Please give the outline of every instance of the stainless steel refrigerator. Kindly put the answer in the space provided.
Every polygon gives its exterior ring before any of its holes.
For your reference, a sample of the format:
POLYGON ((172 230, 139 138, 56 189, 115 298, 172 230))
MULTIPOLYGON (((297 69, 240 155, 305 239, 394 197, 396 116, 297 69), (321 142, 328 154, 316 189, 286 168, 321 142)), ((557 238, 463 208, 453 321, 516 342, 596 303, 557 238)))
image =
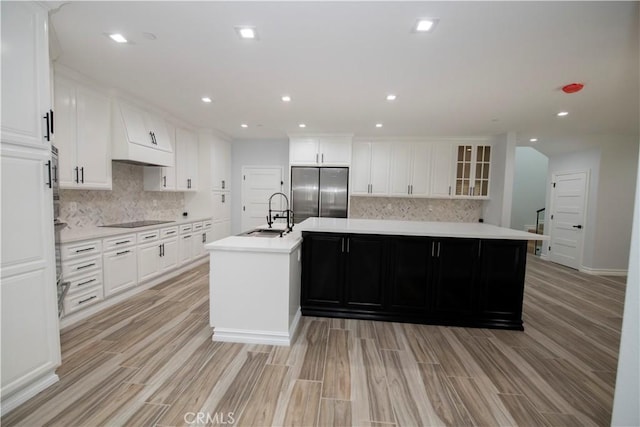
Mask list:
POLYGON ((293 166, 291 170, 291 202, 295 223, 299 223, 310 217, 323 217, 346 218, 348 203, 348 175, 349 169, 345 167, 301 167, 293 166))

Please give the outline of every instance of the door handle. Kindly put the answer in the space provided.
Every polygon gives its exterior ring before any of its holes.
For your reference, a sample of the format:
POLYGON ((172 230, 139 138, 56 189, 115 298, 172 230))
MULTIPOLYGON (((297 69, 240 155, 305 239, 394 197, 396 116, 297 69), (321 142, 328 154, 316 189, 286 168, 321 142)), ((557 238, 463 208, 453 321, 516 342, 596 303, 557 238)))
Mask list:
POLYGON ((50 113, 48 112, 41 118, 45 119, 46 125, 46 135, 44 136, 47 141, 50 141, 51 134, 50 125, 50 113))
POLYGON ((48 177, 48 182, 47 184, 48 188, 52 188, 52 168, 51 161, 50 159, 47 163, 48 177))
POLYGON ((584 227, 581 225, 573 225, 572 227, 574 228, 581 229, 584 227))

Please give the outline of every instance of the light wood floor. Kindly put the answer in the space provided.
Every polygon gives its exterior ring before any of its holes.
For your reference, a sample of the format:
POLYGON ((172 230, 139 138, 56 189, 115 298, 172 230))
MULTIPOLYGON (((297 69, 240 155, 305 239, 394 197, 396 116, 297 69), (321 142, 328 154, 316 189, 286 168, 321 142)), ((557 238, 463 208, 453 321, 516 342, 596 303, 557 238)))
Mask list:
POLYGON ((2 418, 3 426, 94 426, 103 425, 158 426, 193 425, 198 412, 207 425, 328 425, 389 426, 446 425, 512 426, 609 425, 611 413, 624 293, 624 279, 588 276, 529 256, 527 277, 524 332, 458 328, 339 319, 302 318, 296 342, 291 348, 212 342, 208 319, 208 265, 204 265, 96 315, 61 335, 63 362, 58 371, 61 381, 2 418))

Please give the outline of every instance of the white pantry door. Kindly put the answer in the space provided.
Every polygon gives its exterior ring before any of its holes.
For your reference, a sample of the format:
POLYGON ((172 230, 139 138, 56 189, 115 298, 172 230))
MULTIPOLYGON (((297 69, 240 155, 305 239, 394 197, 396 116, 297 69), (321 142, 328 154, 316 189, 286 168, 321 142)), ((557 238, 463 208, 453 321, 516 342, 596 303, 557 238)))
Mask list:
MULTIPOLYGON (((283 181, 283 171, 281 167, 250 167, 246 166, 242 168, 242 232, 247 231, 259 226, 267 223, 268 207, 268 201, 270 196, 274 193, 282 191, 283 181)), ((281 206, 282 197, 274 197, 273 201, 272 208, 280 210, 281 206)))
POLYGON ((551 261, 576 269, 580 267, 583 250, 587 183, 588 183, 588 172, 582 172, 562 173, 554 174, 553 181, 550 221, 551 225, 550 232, 551 239, 550 243, 551 249, 549 253, 551 261))

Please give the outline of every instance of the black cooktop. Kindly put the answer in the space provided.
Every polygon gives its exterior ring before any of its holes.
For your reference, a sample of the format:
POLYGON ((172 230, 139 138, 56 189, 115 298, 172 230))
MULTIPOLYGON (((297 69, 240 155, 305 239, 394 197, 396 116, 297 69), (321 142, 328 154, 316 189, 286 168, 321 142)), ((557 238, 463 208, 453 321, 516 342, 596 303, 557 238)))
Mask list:
POLYGON ((132 222, 115 224, 103 225, 101 227, 124 228, 135 228, 153 225, 176 222, 175 221, 159 220, 144 220, 140 221, 136 221, 132 222))

